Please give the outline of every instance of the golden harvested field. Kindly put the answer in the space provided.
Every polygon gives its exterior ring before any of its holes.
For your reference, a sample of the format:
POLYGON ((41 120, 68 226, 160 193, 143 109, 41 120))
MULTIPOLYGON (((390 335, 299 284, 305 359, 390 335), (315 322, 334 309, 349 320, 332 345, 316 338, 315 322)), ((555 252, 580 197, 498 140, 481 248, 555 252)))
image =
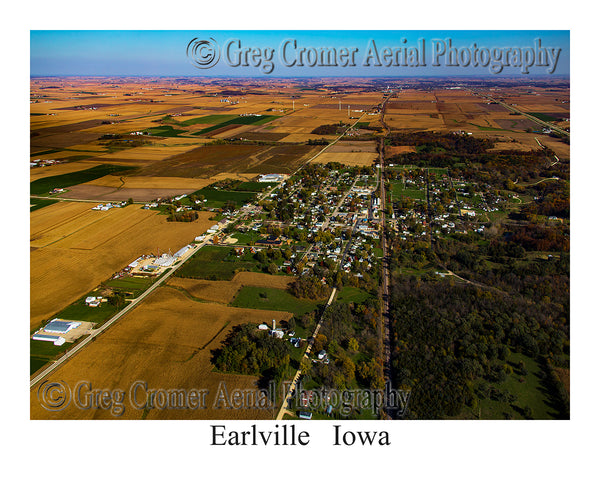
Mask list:
POLYGON ((214 175, 210 177, 210 183, 227 179, 247 181, 254 180, 257 176, 257 174, 233 173, 224 172, 220 173, 214 175))
POLYGON ((394 100, 396 101, 391 101, 386 104, 386 112, 390 114, 417 113, 438 113, 437 103, 422 101, 410 101, 394 100))
POLYGON ((285 289, 291 283, 295 280, 295 277, 278 275, 273 276, 268 274, 253 272, 238 272, 231 281, 241 284, 243 286, 249 286, 277 288, 285 289))
POLYGON ((43 237, 46 237, 48 243, 61 237, 55 232, 65 225, 76 223, 80 217, 85 217, 92 213, 91 208, 94 205, 84 202, 58 202, 42 209, 36 210, 30 213, 30 238, 31 246, 42 246, 44 245, 43 237), (40 243, 36 245, 35 242, 40 243))
MULTIPOLYGON (((146 217, 137 208, 126 208, 112 209, 108 211, 98 211, 90 210, 93 204, 80 202, 77 206, 82 210, 75 210, 75 214, 71 215, 69 210, 62 210, 57 214, 55 209, 46 214, 40 209, 31 213, 30 246, 38 248, 43 247, 74 236, 86 235, 91 231, 90 240, 95 243, 99 240, 93 238, 93 232, 98 231, 102 238, 106 235, 112 235, 115 227, 112 222, 122 223, 135 222, 146 217), (107 225, 111 225, 109 231, 103 231, 107 225)), ((67 201, 49 206, 51 208, 66 205, 67 201)))
POLYGON ((218 303, 229 304, 235 297, 242 285, 233 281, 214 281, 193 279, 176 277, 171 277, 168 281, 168 285, 178 288, 181 288, 188 292, 190 295, 199 299, 218 303))
POLYGON ((363 152, 376 153, 376 143, 371 141, 340 141, 327 150, 327 152, 332 153, 363 152))
MULTIPOLYGON (((48 377, 48 381, 61 380, 73 387, 81 380, 91 381, 93 388, 108 389, 120 389, 125 391, 125 409, 121 419, 141 419, 143 412, 129 403, 129 390, 136 381, 146 381, 149 389, 207 389, 206 404, 207 408, 194 410, 151 409, 146 418, 152 419, 270 419, 273 411, 261 409, 235 409, 213 408, 220 383, 224 382, 229 393, 234 389, 256 389, 256 377, 215 372, 211 363, 211 350, 218 348, 234 326, 246 323, 280 322, 291 317, 290 313, 236 308, 210 303, 201 303, 190 300, 182 293, 170 288, 160 287, 144 302, 48 377)), ((71 404, 65 410, 58 412, 48 412, 40 406, 37 397, 37 389, 32 389, 30 399, 32 419, 112 419, 111 411, 93 410, 82 410, 71 404)), ((144 403, 141 395, 138 403, 144 403)))
MULTIPOLYGON (((270 130, 270 131, 275 133, 292 134, 309 135, 315 128, 319 126, 319 125, 314 124, 314 126, 305 126, 307 127, 299 126, 295 126, 277 127, 270 130)), ((321 138, 321 136, 316 136, 317 138, 321 138)))
POLYGON ((386 114, 385 118, 386 122, 391 128, 406 129, 423 129, 425 130, 432 129, 438 130, 446 128, 443 120, 440 116, 436 118, 427 114, 405 114, 401 115, 397 114, 386 114))
POLYGON ((200 218, 192 223, 166 222, 166 216, 150 210, 143 210, 135 205, 103 212, 90 210, 90 203, 61 202, 32 212, 32 235, 39 235, 30 254, 30 266, 31 309, 30 324, 32 328, 85 294, 140 255, 160 251, 176 251, 207 230, 214 222, 207 219, 213 214, 209 212, 199 212, 200 218), (46 246, 39 248, 34 247, 45 242, 46 246), (53 239, 57 242, 47 245, 53 239), (78 215, 78 219, 71 218, 78 215))
POLYGON ((386 155, 390 156, 394 155, 415 152, 417 147, 413 146, 387 146, 385 147, 386 155))
POLYGON ((371 166, 378 156, 376 153, 362 152, 355 153, 351 152, 345 153, 331 153, 327 151, 311 161, 314 163, 325 164, 332 162, 339 162, 339 163, 351 166, 371 166))

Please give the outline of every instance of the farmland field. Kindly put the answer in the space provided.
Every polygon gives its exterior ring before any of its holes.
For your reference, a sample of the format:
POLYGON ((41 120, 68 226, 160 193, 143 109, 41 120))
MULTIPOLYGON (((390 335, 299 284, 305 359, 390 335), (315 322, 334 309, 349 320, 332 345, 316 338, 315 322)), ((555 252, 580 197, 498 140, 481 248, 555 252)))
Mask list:
POLYGON ((370 152, 341 152, 337 153, 327 150, 312 161, 313 163, 324 164, 332 162, 338 162, 345 165, 354 166, 370 166, 377 158, 377 154, 370 152))
MULTIPOLYGON (((147 382, 148 388, 159 388, 208 389, 207 408, 194 410, 188 409, 153 409, 147 412, 133 408, 127 403, 127 407, 120 418, 129 419, 271 419, 272 410, 212 408, 221 381, 230 390, 235 388, 256 389, 257 377, 214 372, 211 360, 211 351, 217 348, 234 326, 246 323, 270 323, 274 318, 278 323, 291 317, 290 313, 229 307, 224 305, 195 302, 189 299, 182 293, 170 288, 159 288, 139 307, 122 319, 104 334, 48 377, 49 380, 60 379, 70 385, 76 385, 84 375, 86 379, 99 388, 122 389, 127 392, 136 381, 147 382)), ((114 418, 109 410, 83 410, 71 405, 62 411, 49 413, 35 400, 36 390, 31 393, 31 418, 79 419, 114 418)))
POLYGON ((206 145, 171 157, 144 167, 137 171, 137 175, 159 176, 196 177, 209 178, 221 173, 255 173, 289 173, 297 168, 316 148, 304 145, 292 145, 270 146, 238 144, 234 145, 206 145))
POLYGON ((171 277, 168 282, 169 285, 183 289, 196 298, 213 302, 228 304, 232 301, 241 288, 245 286, 264 287, 271 287, 285 289, 293 281, 293 277, 277 276, 254 272, 239 272, 229 281, 215 281, 187 278, 171 277))
MULTIPOLYGON (((61 163, 49 166, 30 169, 30 177, 31 181, 47 177, 49 177, 86 170, 92 167, 98 166, 98 163, 86 160, 82 160, 83 161, 61 163)), ((38 158, 36 155, 31 158, 38 158)))
POLYGON ((61 202, 31 213, 31 224, 32 246, 38 246, 30 253, 31 271, 30 287, 31 291, 31 308, 30 323, 33 327, 79 298, 114 273, 142 254, 160 251, 177 250, 205 231, 214 223, 208 220, 211 212, 200 212, 200 219, 190 223, 169 223, 164 216, 155 211, 143 210, 136 206, 110 210, 106 212, 91 211, 88 203, 61 202))
POLYGON ((238 271, 245 270, 252 270, 256 268, 256 262, 240 260, 232 254, 232 248, 212 246, 205 246, 198 251, 184 266, 177 271, 176 275, 180 277, 204 279, 207 280, 231 280, 238 271))

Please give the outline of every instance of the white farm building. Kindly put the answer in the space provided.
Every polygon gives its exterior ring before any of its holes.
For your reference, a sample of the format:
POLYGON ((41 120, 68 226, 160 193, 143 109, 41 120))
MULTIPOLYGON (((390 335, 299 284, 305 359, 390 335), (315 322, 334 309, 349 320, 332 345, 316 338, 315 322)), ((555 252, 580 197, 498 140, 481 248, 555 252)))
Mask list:
POLYGON ((81 325, 81 322, 66 321, 57 319, 54 319, 47 324, 44 328, 44 332, 50 333, 54 333, 63 334, 69 332, 69 331, 78 327, 81 325))
POLYGON ((56 345, 59 346, 65 343, 65 338, 59 336, 55 336, 36 333, 32 337, 33 340, 44 341, 53 342, 55 346, 56 345))
POLYGON ((259 176, 258 181, 258 182, 265 183, 275 183, 284 180, 285 176, 286 175, 280 174, 264 174, 259 176))

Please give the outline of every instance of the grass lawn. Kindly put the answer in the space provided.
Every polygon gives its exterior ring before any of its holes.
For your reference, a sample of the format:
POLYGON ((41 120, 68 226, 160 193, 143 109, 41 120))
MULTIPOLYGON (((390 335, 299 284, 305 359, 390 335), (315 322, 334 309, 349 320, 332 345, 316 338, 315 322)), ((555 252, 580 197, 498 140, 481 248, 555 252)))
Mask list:
POLYGON ((67 307, 55 315, 55 317, 67 320, 72 320, 101 323, 107 320, 119 311, 118 307, 112 305, 107 302, 102 303, 97 307, 90 307, 85 304, 85 296, 67 307))
POLYGON ((302 315, 317 309, 318 302, 304 299, 298 299, 283 289, 244 286, 238 293, 231 305, 235 307, 250 308, 265 310, 273 310, 290 312, 296 315, 302 315))
POLYGON ((351 287, 347 286, 340 289, 337 294, 336 301, 342 303, 351 303, 349 302, 358 303, 362 303, 370 297, 369 293, 357 287, 351 287))
POLYGON ((400 181, 391 181, 392 198, 399 198, 403 196, 412 198, 418 200, 426 200, 426 188, 403 188, 403 183, 400 181))
POLYGON ((250 245, 255 243, 261 236, 258 232, 250 231, 243 233, 240 232, 234 234, 231 236, 239 241, 234 245, 250 245))
POLYGON ((115 175, 121 172, 130 170, 135 167, 130 167, 115 165, 107 165, 103 164, 84 170, 65 174, 42 178, 36 180, 30 183, 30 193, 35 195, 48 194, 53 188, 66 188, 75 185, 91 181, 98 178, 111 174, 115 175))

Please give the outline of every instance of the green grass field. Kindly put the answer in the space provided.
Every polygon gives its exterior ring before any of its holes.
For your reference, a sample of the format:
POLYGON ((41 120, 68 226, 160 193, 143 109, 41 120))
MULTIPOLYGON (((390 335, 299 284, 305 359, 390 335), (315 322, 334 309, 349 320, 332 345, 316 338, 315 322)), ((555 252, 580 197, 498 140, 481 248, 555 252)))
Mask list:
MULTIPOLYGON (((532 112, 528 114, 539 119, 545 122, 553 122, 558 120, 555 116, 549 114, 537 112, 532 112)), ((564 115, 567 116, 569 115, 564 115)))
POLYGON ((39 179, 30 183, 30 193, 34 195, 39 195, 48 194, 53 188, 67 188, 71 186, 91 181, 109 174, 116 174, 134 169, 130 167, 115 165, 107 165, 103 164, 85 170, 59 175, 39 179))
POLYGON ((90 307, 85 304, 85 297, 83 297, 67 307, 55 315, 57 318, 98 323, 102 323, 110 318, 118 312, 119 308, 110 304, 107 302, 102 303, 97 307, 90 307))
POLYGON ((370 297, 369 293, 359 288, 346 286, 340 289, 337 294, 336 301, 342 303, 362 303, 370 297))
POLYGON ((52 343, 38 340, 30 340, 30 375, 36 372, 57 356, 72 346, 74 343, 65 343, 60 346, 56 346, 52 343))
POLYGON ((146 289, 153 283, 153 279, 145 277, 126 277, 112 280, 105 282, 106 286, 117 289, 121 290, 134 291, 141 291, 146 289))
POLYGON ((212 116, 198 117, 193 118, 180 122, 178 122, 177 125, 186 127, 198 124, 210 124, 219 123, 223 121, 229 120, 237 117, 237 115, 210 115, 212 116), (225 119, 216 120, 212 117, 225 117, 225 119))
POLYGON ((399 198, 403 196, 412 198, 416 200, 426 200, 426 188, 418 189, 420 188, 403 188, 403 183, 400 181, 390 181, 391 186, 392 196, 395 199, 399 198))
POLYGON ((302 299, 298 299, 286 291, 281 289, 245 286, 239 292, 231 304, 231 306, 246 308, 251 308, 265 310, 273 310, 290 312, 296 315, 302 315, 317 309, 318 302, 302 299))
POLYGON ((536 360, 519 353, 511 353, 508 359, 510 365, 514 367, 514 372, 507 376, 506 380, 496 385, 498 389, 508 391, 518 398, 513 404, 490 399, 480 399, 481 419, 504 419, 506 413, 517 419, 523 419, 522 409, 529 405, 534 419, 550 419, 557 418, 558 412, 552 405, 552 397, 542 381, 543 375, 542 368, 536 360), (521 376, 518 371, 517 365, 522 359, 528 372, 524 377, 524 382, 518 381, 521 376))
POLYGON ((231 236, 239 241, 235 245, 250 245, 255 243, 261 236, 259 233, 253 231, 249 231, 244 233, 236 233, 231 236))
POLYGON ((30 197, 30 212, 31 212, 44 207, 58 202, 58 200, 49 199, 35 198, 30 197))
POLYGON ((187 278, 195 278, 211 280, 231 280, 237 271, 259 271, 257 262, 237 258, 232 253, 232 248, 212 246, 205 246, 192 256, 174 275, 187 278))
POLYGON ((204 205, 209 208, 220 208, 224 206, 226 202, 230 201, 234 202, 238 208, 255 198, 255 193, 251 192, 217 190, 210 188, 203 188, 193 193, 194 196, 203 195, 207 201, 204 205))
POLYGON ((234 188, 235 191, 256 192, 260 192, 268 188, 274 187, 277 183, 265 182, 242 182, 234 188))
POLYGON ((157 127, 153 127, 143 130, 148 133, 153 136, 172 137, 176 137, 183 133, 187 132, 183 130, 174 129, 172 126, 165 125, 157 127))
POLYGON ((238 115, 224 114, 216 114, 212 115, 209 115, 188 120, 181 122, 182 125, 205 124, 210 124, 214 125, 218 124, 238 118, 238 115), (192 121, 193 119, 193 123, 187 123, 192 121))
MULTIPOLYGON (((280 116, 270 115, 262 115, 260 116, 236 116, 233 118, 228 120, 222 121, 211 126, 194 133, 194 135, 202 135, 226 126, 231 125, 262 125, 278 118, 280 116)), ((208 118, 213 117, 217 117, 217 115, 206 117, 208 118)), ((205 120, 203 123, 212 123, 205 120)))

